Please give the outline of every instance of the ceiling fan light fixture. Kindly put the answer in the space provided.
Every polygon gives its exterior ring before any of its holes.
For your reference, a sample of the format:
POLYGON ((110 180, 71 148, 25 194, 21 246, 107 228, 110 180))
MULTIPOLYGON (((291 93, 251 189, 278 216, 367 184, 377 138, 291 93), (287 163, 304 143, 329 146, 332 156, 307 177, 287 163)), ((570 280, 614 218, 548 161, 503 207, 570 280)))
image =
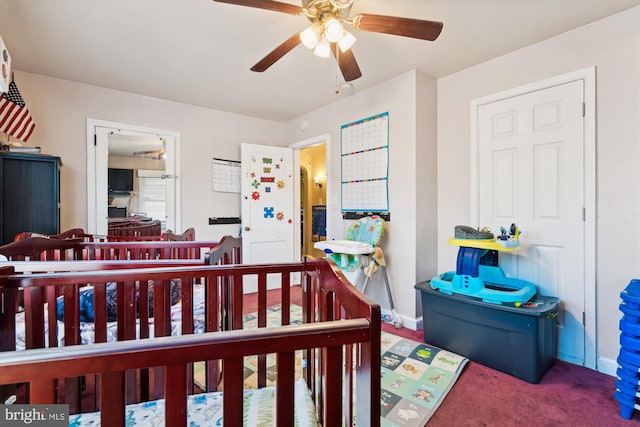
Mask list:
POLYGON ((343 34, 339 41, 337 42, 340 49, 343 53, 347 51, 353 46, 357 39, 356 38, 353 34, 349 32, 345 29, 344 31, 343 29, 343 34))
POLYGON ((339 9, 343 9, 347 8, 351 6, 353 2, 353 0, 330 0, 330 4, 335 7, 339 9))
POLYGON ((321 39, 316 45, 313 52, 316 56, 323 58, 329 58, 330 56, 330 46, 329 42, 326 37, 322 37, 321 39))
POLYGON ((342 38, 344 29, 341 23, 334 17, 330 17, 324 20, 324 33, 326 38, 328 42, 333 43, 338 42, 342 38))
POLYGON ((307 28, 300 33, 300 39, 303 45, 309 49, 314 49, 314 48, 320 40, 322 33, 322 26, 317 22, 307 28))

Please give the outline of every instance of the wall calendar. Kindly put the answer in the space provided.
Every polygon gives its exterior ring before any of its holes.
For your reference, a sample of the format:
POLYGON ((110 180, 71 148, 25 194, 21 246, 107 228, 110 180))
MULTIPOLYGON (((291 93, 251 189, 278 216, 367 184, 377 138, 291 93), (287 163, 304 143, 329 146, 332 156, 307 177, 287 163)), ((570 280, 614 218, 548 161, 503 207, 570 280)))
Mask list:
POLYGON ((389 119, 388 112, 386 112, 341 126, 341 182, 342 212, 389 212, 388 191, 389 137, 389 119))
POLYGON ((225 192, 240 193, 240 183, 241 161, 227 160, 217 158, 213 158, 212 169, 212 191, 217 192, 225 192))

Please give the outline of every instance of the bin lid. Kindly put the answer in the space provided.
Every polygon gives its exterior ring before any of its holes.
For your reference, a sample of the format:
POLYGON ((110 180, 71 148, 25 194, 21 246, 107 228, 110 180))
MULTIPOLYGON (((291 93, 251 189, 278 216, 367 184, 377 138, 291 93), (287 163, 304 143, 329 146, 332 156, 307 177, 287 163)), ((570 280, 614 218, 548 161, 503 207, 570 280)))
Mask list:
POLYGON ((559 301, 558 297, 544 296, 536 294, 526 303, 519 307, 497 304, 483 301, 469 296, 458 294, 452 294, 445 293, 431 287, 430 281, 423 281, 414 286, 415 289, 424 292, 438 295, 445 298, 460 301, 485 307, 520 314, 540 317, 548 314, 551 312, 557 312, 559 301))

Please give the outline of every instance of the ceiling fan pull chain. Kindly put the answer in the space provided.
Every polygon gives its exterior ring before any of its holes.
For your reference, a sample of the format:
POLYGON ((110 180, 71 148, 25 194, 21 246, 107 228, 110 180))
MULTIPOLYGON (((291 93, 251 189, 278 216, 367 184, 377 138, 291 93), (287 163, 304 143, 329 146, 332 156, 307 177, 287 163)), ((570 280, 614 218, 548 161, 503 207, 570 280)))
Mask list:
POLYGON ((340 72, 339 66, 340 56, 339 58, 340 53, 340 49, 335 49, 336 63, 336 67, 335 86, 335 93, 339 95, 339 70, 340 72))

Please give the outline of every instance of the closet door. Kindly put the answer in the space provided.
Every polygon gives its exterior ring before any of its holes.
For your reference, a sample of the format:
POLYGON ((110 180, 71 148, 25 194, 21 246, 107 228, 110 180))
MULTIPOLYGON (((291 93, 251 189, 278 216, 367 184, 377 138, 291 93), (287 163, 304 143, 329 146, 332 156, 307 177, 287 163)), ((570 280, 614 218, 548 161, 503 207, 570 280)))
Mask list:
POLYGON ((0 187, 2 193, 0 199, 0 234, 3 245, 12 242, 18 233, 28 231, 46 234, 56 234, 60 232, 59 207, 59 157, 43 155, 15 153, 0 153, 0 176, 2 180, 0 187))

